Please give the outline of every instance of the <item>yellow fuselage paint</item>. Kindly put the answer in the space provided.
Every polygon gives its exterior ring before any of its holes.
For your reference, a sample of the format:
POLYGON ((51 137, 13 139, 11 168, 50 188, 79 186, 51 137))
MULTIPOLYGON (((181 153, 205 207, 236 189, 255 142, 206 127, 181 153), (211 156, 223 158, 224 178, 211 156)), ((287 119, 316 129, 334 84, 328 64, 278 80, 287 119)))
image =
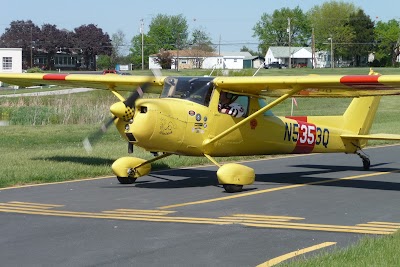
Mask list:
MULTIPOLYGON (((208 107, 186 100, 180 99, 165 98, 161 99, 137 99, 134 119, 131 123, 117 120, 117 127, 121 134, 133 143, 149 151, 165 152, 193 156, 202 156, 206 154, 213 156, 262 155, 271 154, 308 153, 354 152, 354 146, 344 142, 340 135, 349 132, 342 129, 343 125, 343 116, 296 117, 292 118, 267 115, 261 115, 254 118, 244 125, 209 145, 204 145, 206 140, 211 139, 239 122, 245 118, 235 118, 229 115, 219 113, 217 107, 217 99, 212 99, 208 107)), ((257 98, 250 97, 249 110, 248 116, 260 109, 257 98)))

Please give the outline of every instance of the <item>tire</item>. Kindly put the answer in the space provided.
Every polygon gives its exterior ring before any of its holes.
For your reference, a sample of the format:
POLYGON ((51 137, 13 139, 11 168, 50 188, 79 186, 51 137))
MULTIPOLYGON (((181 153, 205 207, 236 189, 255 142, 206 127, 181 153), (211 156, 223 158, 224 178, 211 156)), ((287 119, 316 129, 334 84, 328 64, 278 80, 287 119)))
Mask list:
POLYGON ((226 184, 222 185, 227 193, 232 193, 241 192, 243 188, 243 185, 226 184))
POLYGON ((117 177, 118 181, 122 184, 133 184, 136 180, 138 178, 126 177, 117 177))
POLYGON ((369 170, 370 168, 370 161, 367 157, 366 159, 363 159, 363 169, 365 170, 369 170))

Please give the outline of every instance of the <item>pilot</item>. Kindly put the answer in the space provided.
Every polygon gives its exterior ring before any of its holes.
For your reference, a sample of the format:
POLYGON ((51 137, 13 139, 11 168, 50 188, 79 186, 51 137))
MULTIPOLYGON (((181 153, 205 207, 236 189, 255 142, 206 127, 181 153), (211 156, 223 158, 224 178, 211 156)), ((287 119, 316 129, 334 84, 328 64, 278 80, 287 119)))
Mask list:
POLYGON ((221 92, 220 98, 220 102, 218 106, 218 111, 221 113, 228 114, 234 117, 240 117, 244 116, 245 112, 243 106, 239 104, 234 102, 238 97, 238 96, 231 93, 225 92, 221 92))

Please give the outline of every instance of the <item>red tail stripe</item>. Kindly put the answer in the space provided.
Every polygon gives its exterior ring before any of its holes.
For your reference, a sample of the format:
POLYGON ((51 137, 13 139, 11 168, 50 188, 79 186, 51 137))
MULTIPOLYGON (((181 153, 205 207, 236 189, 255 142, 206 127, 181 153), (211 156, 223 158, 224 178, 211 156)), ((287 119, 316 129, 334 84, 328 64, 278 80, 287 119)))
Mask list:
POLYGON ((47 74, 43 76, 43 80, 65 80, 65 77, 69 74, 47 74))

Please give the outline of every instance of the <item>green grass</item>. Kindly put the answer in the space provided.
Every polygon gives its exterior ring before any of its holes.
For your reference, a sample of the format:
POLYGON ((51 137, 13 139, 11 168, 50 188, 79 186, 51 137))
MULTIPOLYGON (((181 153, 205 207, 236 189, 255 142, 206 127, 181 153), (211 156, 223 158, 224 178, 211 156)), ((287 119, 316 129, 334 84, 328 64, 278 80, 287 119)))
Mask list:
POLYGON ((400 232, 396 232, 395 234, 382 237, 366 237, 362 239, 354 245, 344 249, 339 249, 327 250, 309 259, 305 259, 306 256, 303 256, 303 259, 297 259, 291 262, 287 262, 277 265, 280 267, 319 267, 323 266, 336 267, 358 267, 399 266, 400 259, 399 255, 400 241, 400 232))

